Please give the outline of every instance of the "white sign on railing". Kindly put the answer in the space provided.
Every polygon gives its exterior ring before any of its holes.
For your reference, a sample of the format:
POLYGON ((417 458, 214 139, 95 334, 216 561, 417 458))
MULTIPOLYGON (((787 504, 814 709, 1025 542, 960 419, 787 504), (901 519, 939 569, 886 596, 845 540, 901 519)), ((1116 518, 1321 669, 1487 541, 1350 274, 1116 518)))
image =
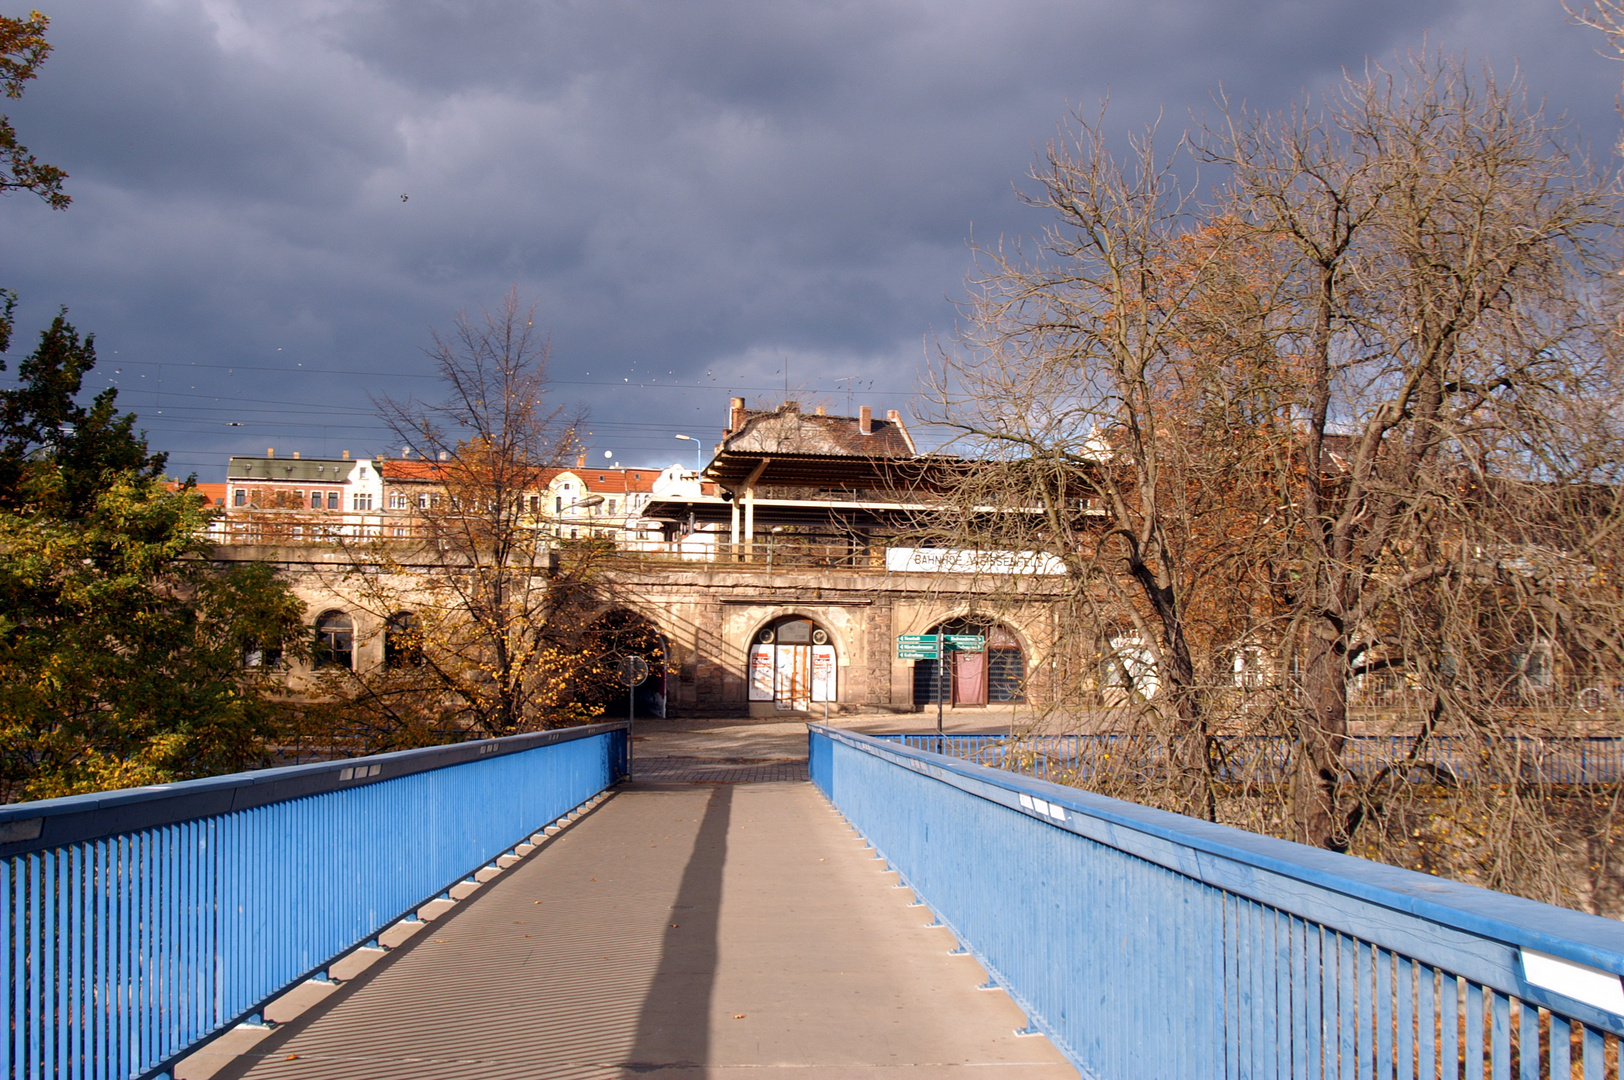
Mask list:
POLYGON ((939 548, 906 548, 895 547, 886 549, 886 568, 888 572, 903 572, 1028 575, 1062 575, 1066 572, 1063 562, 1054 556, 1038 552, 986 551, 982 552, 939 548))

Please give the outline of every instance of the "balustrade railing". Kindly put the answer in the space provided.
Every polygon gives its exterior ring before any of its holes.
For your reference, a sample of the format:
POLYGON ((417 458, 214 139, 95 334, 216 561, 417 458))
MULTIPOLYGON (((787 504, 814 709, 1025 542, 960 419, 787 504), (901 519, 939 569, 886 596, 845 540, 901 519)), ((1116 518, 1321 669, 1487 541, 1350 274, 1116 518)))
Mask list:
POLYGON ((1277 1076, 1374 1080, 1617 1077, 1618 1036, 1624 1032, 1624 924, 1172 814, 814 724, 809 744, 811 780, 1012 998, 1088 1078, 1277 1076))
MULTIPOLYGON (((1417 748, 1413 736, 1357 735, 1347 738, 1341 761, 1348 775, 1370 780, 1383 771, 1409 781, 1449 783, 1514 778, 1556 786, 1624 783, 1624 737, 1472 737, 1449 735, 1430 737, 1417 748)), ((903 745, 1059 782, 1084 781, 1099 774, 1151 776, 1167 765, 1167 740, 1135 735, 1034 735, 1007 737, 994 734, 906 734, 875 736, 903 745)), ((1215 736, 1212 759, 1214 777, 1219 783, 1280 784, 1291 779, 1293 742, 1276 736, 1215 736)))
POLYGON ((258 1011, 264 1002, 314 974, 602 791, 628 772, 627 724, 599 725, 0 807, 0 891, 8 904, 0 923, 0 993, 11 1006, 11 1027, 0 1035, 0 1077, 156 1077, 196 1045, 258 1011))

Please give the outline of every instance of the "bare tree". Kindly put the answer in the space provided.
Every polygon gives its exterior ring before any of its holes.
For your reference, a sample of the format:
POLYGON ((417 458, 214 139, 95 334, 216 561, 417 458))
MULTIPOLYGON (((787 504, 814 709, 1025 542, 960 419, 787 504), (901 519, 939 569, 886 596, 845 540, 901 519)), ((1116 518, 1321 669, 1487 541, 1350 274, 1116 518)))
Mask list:
MULTIPOLYGON (((1381 816, 1399 771, 1354 784, 1343 758, 1351 700, 1369 683, 1398 680, 1404 705, 1383 722, 1408 724, 1417 751, 1442 724, 1482 726, 1528 686, 1533 655, 1549 647, 1569 670, 1620 671, 1618 616, 1607 584, 1618 534, 1618 378, 1597 302, 1619 212, 1611 191, 1524 96, 1448 57, 1420 56, 1348 81, 1325 101, 1272 115, 1231 108, 1193 141, 1198 159, 1222 169, 1226 183, 1213 205, 1195 206, 1144 138, 1124 165, 1109 156, 1099 123, 1050 148, 1033 202, 1055 215, 1038 260, 991 250, 962 348, 947 358, 934 394, 938 415, 988 467, 966 470, 953 527, 963 543, 1044 550, 1065 562, 1080 623, 1068 642, 1075 670, 1131 641, 1154 682, 1154 700, 1130 703, 1167 747, 1169 804, 1212 815, 1222 732, 1280 732, 1295 743, 1288 809, 1277 826, 1295 839, 1345 850, 1359 826, 1381 816), (1268 693, 1248 696, 1254 659, 1267 671, 1268 693)), ((1517 766, 1499 771, 1517 799, 1539 797, 1517 788, 1517 766)))
POLYGON ((1173 172, 1178 155, 1158 156, 1151 131, 1135 142, 1125 163, 1108 152, 1103 124, 1079 119, 1033 175, 1042 192, 1029 201, 1053 213, 1039 260, 987 249, 964 349, 947 355, 931 392, 935 421, 958 433, 954 449, 978 463, 958 477, 952 512, 935 522, 944 542, 1046 552, 1063 564, 1069 586, 1059 622, 1063 650, 1074 654, 1052 706, 1074 713, 1090 704, 1085 683, 1103 691, 1092 702, 1118 705, 1118 722, 1161 740, 1177 781, 1160 800, 1171 808, 1213 817, 1212 748, 1214 637, 1233 642, 1245 629, 1225 625, 1258 600, 1254 581, 1231 564, 1251 549, 1237 545, 1236 515, 1251 514, 1249 546, 1266 511, 1255 487, 1233 488, 1232 476, 1263 467, 1276 445, 1260 435, 1279 424, 1282 393, 1267 381, 1266 341, 1246 340, 1227 325, 1222 363, 1192 349, 1192 310, 1236 283, 1219 280, 1240 272, 1231 226, 1195 215, 1173 172))
POLYGON ((409 454, 387 465, 400 490, 416 491, 411 540, 346 538, 345 590, 385 628, 385 666, 380 672, 334 667, 327 682, 352 723, 380 724, 399 741, 428 741, 443 737, 447 729, 498 735, 580 721, 595 711, 581 704, 603 679, 606 658, 581 645, 597 606, 597 546, 558 541, 553 517, 541 498, 554 471, 569 464, 578 452, 581 415, 551 404, 547 384, 548 344, 512 290, 495 310, 459 316, 450 335, 436 333, 428 353, 436 362, 447 396, 436 402, 382 398, 378 403, 384 419, 409 454))
POLYGON ((1396 69, 1349 80, 1324 107, 1268 116, 1232 110, 1226 124, 1203 133, 1204 155, 1232 173, 1225 207, 1279 252, 1276 351, 1306 365, 1300 409, 1303 468, 1277 474, 1295 481, 1277 493, 1300 538, 1290 649, 1303 702, 1292 810, 1299 840, 1345 847, 1349 825, 1337 798, 1349 690, 1383 613, 1429 583, 1467 574, 1482 549, 1499 554, 1520 543, 1510 530, 1482 535, 1505 520, 1465 493, 1473 478, 1498 478, 1513 489, 1596 478, 1571 475, 1557 456, 1583 435, 1564 429, 1567 399, 1587 396, 1604 379, 1583 287, 1617 220, 1613 197, 1515 84, 1502 89, 1488 72, 1473 81, 1460 60, 1416 55, 1396 69))

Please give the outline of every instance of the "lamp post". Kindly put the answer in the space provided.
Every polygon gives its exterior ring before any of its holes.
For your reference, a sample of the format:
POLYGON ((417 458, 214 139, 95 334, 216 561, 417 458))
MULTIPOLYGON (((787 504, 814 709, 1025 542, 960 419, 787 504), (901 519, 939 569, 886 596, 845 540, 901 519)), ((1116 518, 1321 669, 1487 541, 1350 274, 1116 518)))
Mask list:
POLYGON ((591 495, 586 497, 575 500, 556 511, 556 520, 559 533, 559 539, 562 539, 562 525, 563 515, 578 508, 589 508, 601 505, 606 501, 602 495, 591 495))
POLYGON ((701 441, 685 434, 678 434, 673 437, 677 440, 693 442, 695 446, 696 460, 696 475, 700 474, 701 445, 701 441))

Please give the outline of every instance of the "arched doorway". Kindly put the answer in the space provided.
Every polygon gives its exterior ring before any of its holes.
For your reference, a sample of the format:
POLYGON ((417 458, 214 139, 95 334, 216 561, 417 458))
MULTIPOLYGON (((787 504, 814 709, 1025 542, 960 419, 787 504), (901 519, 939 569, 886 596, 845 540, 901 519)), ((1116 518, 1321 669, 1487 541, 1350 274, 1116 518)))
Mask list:
POLYGON ((916 705, 946 704, 967 707, 1021 703, 1026 700, 1026 659, 1019 640, 1009 628, 995 621, 971 617, 951 620, 930 628, 926 633, 949 635, 978 635, 985 639, 986 647, 984 652, 951 652, 945 663, 937 660, 915 660, 913 669, 914 701, 916 705))
POLYGON ((816 705, 826 706, 838 701, 837 658, 832 638, 826 629, 805 616, 787 616, 759 628, 748 650, 748 691, 752 712, 770 710, 776 712, 809 712, 816 705))
POLYGON ((613 609, 597 619, 587 633, 585 646, 592 654, 604 657, 605 684, 603 690, 604 719, 622 719, 628 716, 634 703, 637 717, 662 717, 666 715, 667 671, 665 642, 655 626, 640 614, 624 609, 613 609), (648 663, 649 677, 633 690, 628 690, 616 682, 616 664, 621 657, 638 655, 648 663))

